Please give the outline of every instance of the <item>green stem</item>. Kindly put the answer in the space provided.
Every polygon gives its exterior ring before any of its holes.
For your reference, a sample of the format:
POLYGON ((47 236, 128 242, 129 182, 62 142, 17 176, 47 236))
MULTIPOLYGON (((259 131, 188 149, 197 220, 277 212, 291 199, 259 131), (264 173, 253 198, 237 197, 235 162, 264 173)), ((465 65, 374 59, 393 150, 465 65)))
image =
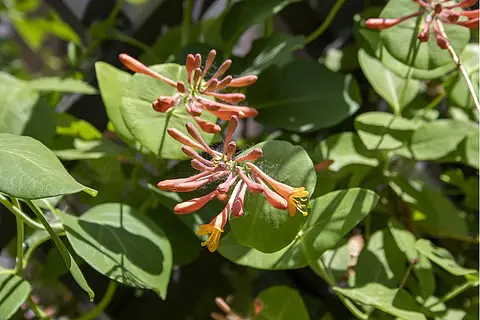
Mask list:
POLYGON ((17 233, 17 240, 16 244, 17 248, 16 267, 16 275, 21 276, 23 272, 24 253, 23 249, 24 233, 24 225, 23 220, 22 220, 18 217, 16 217, 17 233))
POLYGON ((270 18, 265 19, 264 24, 264 37, 266 38, 270 36, 273 32, 273 17, 268 17, 270 18))
POLYGON ((409 276, 413 267, 413 263, 409 263, 408 267, 403 278, 401 283, 399 287, 400 289, 404 287, 409 276))
POLYGON ((369 240, 371 235, 371 213, 367 215, 364 220, 364 228, 365 226, 364 234, 364 238, 365 244, 368 243, 369 240))
POLYGON ((116 30, 112 33, 112 34, 107 37, 110 39, 120 41, 129 44, 138 48, 142 50, 152 58, 159 60, 156 55, 154 51, 149 46, 142 42, 135 39, 116 30))
MULTIPOLYGON (((25 213, 20 209, 12 204, 7 198, 0 194, 0 203, 2 204, 11 212, 17 217, 19 217, 25 224, 33 229, 41 230, 45 230, 45 227, 40 223, 34 220, 25 213)), ((52 227, 55 232, 63 232, 63 225, 62 225, 58 223, 56 224, 52 224, 52 227)))
POLYGON ((189 41, 190 37, 190 32, 192 21, 191 22, 192 15, 193 1, 191 0, 185 0, 182 23, 182 36, 181 41, 182 47, 187 45, 189 41))
POLYGON ((460 286, 455 288, 442 297, 442 298, 435 303, 430 306, 429 305, 429 309, 441 303, 444 303, 452 299, 465 291, 470 288, 474 286, 474 285, 475 284, 470 281, 466 282, 460 286))
POLYGON ((308 44, 312 42, 321 35, 323 34, 323 33, 329 26, 344 3, 346 1, 344 0, 337 0, 335 4, 332 8, 332 9, 324 21, 313 33, 309 35, 305 41, 305 44, 308 44))
MULTIPOLYGON (((353 303, 352 301, 345 297, 340 293, 335 291, 335 293, 337 296, 345 306, 353 315, 359 319, 364 320, 368 320, 368 315, 359 310, 353 303)), ((323 274, 323 277, 331 287, 332 287, 336 286, 335 281, 332 276, 329 272, 321 258, 319 258, 316 263, 317 269, 317 270, 323 274)))
POLYGON ((117 285, 116 281, 111 280, 103 297, 101 301, 91 310, 86 314, 76 320, 87 320, 94 319, 106 309, 110 303, 115 293, 117 286, 117 285))
POLYGON ((31 297, 32 296, 29 296, 26 301, 29 307, 34 313, 38 319, 46 320, 51 318, 46 316, 43 310, 35 303, 31 297))

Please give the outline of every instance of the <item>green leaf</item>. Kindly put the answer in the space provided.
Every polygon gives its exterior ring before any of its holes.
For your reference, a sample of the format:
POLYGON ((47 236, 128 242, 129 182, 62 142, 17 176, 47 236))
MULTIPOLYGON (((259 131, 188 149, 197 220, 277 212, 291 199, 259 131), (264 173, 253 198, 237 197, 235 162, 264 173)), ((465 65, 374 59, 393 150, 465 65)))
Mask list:
POLYGON ((133 141, 134 138, 126 126, 121 113, 121 108, 122 96, 126 88, 131 77, 131 75, 108 64, 103 62, 95 62, 95 68, 100 92, 109 119, 113 124, 116 132, 124 139, 128 141, 133 141))
POLYGON ((427 257, 420 253, 418 253, 419 258, 417 263, 413 266, 413 272, 417 281, 415 288, 411 289, 412 292, 421 297, 425 300, 434 295, 436 287, 436 281, 431 262, 427 257))
POLYGON ((75 192, 84 191, 92 195, 96 195, 96 191, 85 186, 79 183, 68 173, 60 162, 51 151, 41 143, 29 137, 25 137, 2 133, 0 136, 0 191, 14 197, 25 199, 35 199, 51 197, 59 195, 77 193, 75 192))
MULTIPOLYGON (((435 41, 435 35, 432 28, 430 28, 430 41, 421 43, 417 38, 417 34, 423 27, 423 22, 427 13, 425 10, 425 15, 417 18, 409 19, 393 27, 380 31, 382 41, 386 49, 395 58, 406 65, 410 65, 415 68, 428 70, 445 65, 452 65, 453 61, 448 52, 440 48, 435 41)), ((409 0, 391 0, 386 5, 380 16, 382 18, 396 18, 411 14, 421 9, 418 4, 409 0)), ((469 29, 458 25, 443 23, 445 32, 451 45, 459 55, 469 42, 470 37, 470 33, 469 29)))
MULTIPOLYGON (((344 243, 336 248, 328 250, 324 253, 320 258, 325 266, 332 275, 336 283, 340 282, 344 277, 348 270, 350 257, 349 247, 348 243, 344 243)), ((313 262, 310 265, 311 269, 318 275, 328 282, 328 279, 324 279, 324 275, 319 269, 317 263, 313 262)))
POLYGON ((406 255, 407 259, 411 262, 415 261, 420 257, 415 247, 416 239, 414 235, 409 231, 399 222, 395 219, 391 218, 388 223, 389 229, 399 249, 406 255))
POLYGON ((41 142, 47 146, 51 146, 54 138, 56 129, 55 118, 55 111, 51 106, 47 104, 45 100, 41 98, 37 102, 37 103, 33 109, 29 120, 26 124, 23 131, 22 135, 29 136, 41 142))
POLYGON ((84 81, 72 78, 67 78, 63 79, 58 77, 43 77, 41 78, 35 79, 27 82, 27 86, 32 89, 38 91, 44 91, 63 92, 72 93, 87 94, 92 95, 97 93, 96 89, 91 86, 84 81))
MULTIPOLYGON (((281 210, 273 208, 262 194, 255 194, 248 192, 245 199, 244 214, 241 218, 230 218, 230 227, 237 242, 242 245, 254 248, 262 252, 271 253, 279 250, 291 243, 307 220, 298 210, 294 217, 290 216, 288 210, 281 210)), ((305 150, 300 146, 292 146, 289 142, 273 140, 261 143, 253 147, 261 148, 264 153, 259 162, 258 166, 268 175, 280 182, 296 188, 303 187, 312 195, 316 182, 316 177, 313 164, 305 150)))
POLYGON ((325 57, 321 60, 326 67, 331 71, 336 72, 340 72, 344 73, 347 72, 351 72, 358 68, 359 64, 357 56, 358 48, 356 44, 352 43, 345 46, 341 48, 335 48, 333 47, 326 49, 325 57))
POLYGON ((227 12, 223 20, 221 36, 225 43, 227 43, 226 47, 228 48, 227 52, 231 52, 231 50, 243 33, 250 27, 255 24, 262 22, 270 16, 279 13, 285 6, 296 0, 264 0, 260 1, 254 0, 244 0, 234 4, 227 12))
POLYGON ((0 273, 0 319, 9 319, 19 308, 25 301, 28 297, 31 291, 31 287, 28 281, 24 280, 20 277, 12 274, 4 273, 0 273))
POLYGON ((57 135, 64 136, 80 138, 80 139, 88 141, 93 140, 98 140, 103 137, 102 133, 90 123, 84 120, 79 119, 67 113, 56 113, 55 116, 57 125, 56 130, 57 135))
MULTIPOLYGON (((459 73, 456 77, 451 85, 447 87, 448 98, 453 104, 464 109, 470 110, 475 108, 474 103, 464 77, 459 73)), ((480 48, 478 44, 471 43, 467 45, 465 50, 460 57, 461 60, 469 76, 475 90, 477 97, 479 96, 479 74, 478 57, 480 53, 480 48)))
POLYGON ((375 153, 366 149, 362 142, 356 134, 351 132, 343 132, 345 133, 334 134, 323 140, 316 146, 311 156, 314 163, 319 163, 328 160, 333 160, 333 163, 329 167, 330 170, 338 172, 339 171, 346 168, 352 168, 352 171, 358 169, 359 166, 377 167, 379 163, 375 153))
MULTIPOLYGON (((145 147, 157 155, 163 158, 176 159, 184 159, 185 157, 181 149, 181 144, 170 137, 167 133, 167 128, 175 128, 188 135, 185 126, 186 122, 192 122, 196 126, 192 118, 187 112, 183 103, 165 113, 156 112, 152 107, 152 102, 156 101, 159 96, 172 96, 177 93, 176 89, 166 84, 161 81, 142 74, 134 74, 129 81, 127 88, 123 95, 121 110, 123 118, 128 129, 137 140, 145 147)), ((187 75, 184 67, 176 64, 164 64, 149 67, 153 70, 175 81, 182 81, 187 84, 187 75)), ((202 119, 212 122, 216 122, 216 117, 205 111, 202 115, 202 119)), ((207 143, 212 141, 214 135, 201 133, 207 143)))
POLYGON ((316 62, 309 60, 295 60, 282 67, 271 67, 263 72, 256 83, 248 88, 249 103, 260 111, 256 119, 260 122, 266 124, 297 132, 309 132, 333 126, 347 118, 358 110, 361 99, 358 86, 354 78, 350 75, 345 76, 341 74, 332 72, 316 62))
POLYGON ((360 253, 355 270, 355 284, 357 287, 374 282, 388 286, 397 286, 399 285, 406 270, 407 260, 398 247, 391 233, 387 229, 379 230, 372 234, 367 244, 360 253))
POLYGON ((448 119, 441 119, 429 123, 425 123, 414 132, 408 145, 402 149, 394 151, 396 154, 417 160, 435 160, 446 156, 455 150, 466 137, 475 135, 478 131, 478 125, 472 122, 468 122, 448 119))
POLYGON ((420 81, 413 79, 408 80, 400 77, 392 72, 381 63, 381 61, 371 56, 364 50, 360 49, 358 53, 358 59, 362 70, 369 82, 377 93, 390 105, 393 111, 397 114, 416 97, 420 89, 420 81))
POLYGON ((27 83, 12 76, 6 73, 0 72, 0 132, 5 133, 10 133, 19 135, 23 133, 27 124, 31 118, 35 106, 39 98, 39 94, 28 87, 27 83))
POLYGON ((167 288, 170 277, 172 265, 172 252, 170 244, 163 231, 148 218, 129 206, 116 203, 100 204, 90 209, 79 218, 64 214, 60 215, 68 237, 75 251, 91 266, 97 271, 111 279, 130 286, 141 288, 148 288, 154 290, 162 299, 166 298, 167 288))
POLYGON ((374 208, 378 200, 378 196, 374 192, 364 189, 354 188, 352 189, 335 191, 311 201, 312 207, 308 220, 290 245, 274 253, 264 253, 255 249, 242 246, 235 242, 235 238, 230 234, 220 241, 219 252, 228 259, 238 264, 261 269, 292 269, 304 267, 312 261, 317 259, 327 250, 333 247, 374 208))
POLYGON ((408 203, 413 211, 415 224, 420 227, 433 236, 443 238, 443 237, 463 240, 469 236, 468 226, 464 217, 464 213, 454 206, 452 202, 440 192, 429 188, 419 181, 408 181, 400 177, 391 177, 390 186, 404 201, 408 203))
POLYGON ((27 200, 26 202, 41 223, 43 225, 58 249, 67 268, 70 272, 72 276, 77 283, 88 295, 91 301, 93 301, 95 294, 89 286, 78 265, 70 252, 57 234, 53 229, 46 219, 41 209, 35 204, 31 200, 27 200))
POLYGON ((354 124, 359 136, 368 150, 388 150, 400 148, 410 140, 414 129, 415 131, 415 124, 409 120, 389 113, 381 112, 367 112, 356 117, 354 124))
POLYGON ((257 318, 259 320, 269 320, 273 319, 278 320, 288 320, 292 319, 303 320, 309 320, 310 318, 305 305, 298 291, 286 286, 274 286, 276 287, 271 287, 261 292, 257 297, 259 299, 263 302, 263 307, 257 318))
POLYGON ((74 145, 74 149, 66 149, 54 150, 55 155, 62 160, 72 160, 93 159, 97 159, 102 158, 108 156, 117 156, 125 153, 125 149, 118 145, 106 139, 90 141, 86 141, 79 139, 74 139, 73 143, 74 145))
POLYGON ((372 306, 378 309, 401 319, 416 320, 426 320, 427 318, 423 314, 413 298, 412 298, 408 292, 402 289, 390 289, 378 283, 369 283, 362 287, 358 288, 347 289, 336 287, 332 288, 336 291, 360 303, 372 306))
POLYGON ((249 75, 253 74, 257 75, 272 65, 282 66, 289 62, 293 57, 293 51, 303 48, 305 39, 303 36, 292 36, 279 33, 275 33, 266 38, 258 39, 253 42, 251 50, 241 61, 248 66, 241 74, 244 75, 249 75))
POLYGON ((464 268, 462 266, 458 265, 451 253, 445 249, 434 245, 428 240, 424 239, 419 239, 416 243, 416 249, 427 257, 432 261, 450 273, 457 276, 464 276, 469 274, 473 274, 477 272, 477 270, 464 268))

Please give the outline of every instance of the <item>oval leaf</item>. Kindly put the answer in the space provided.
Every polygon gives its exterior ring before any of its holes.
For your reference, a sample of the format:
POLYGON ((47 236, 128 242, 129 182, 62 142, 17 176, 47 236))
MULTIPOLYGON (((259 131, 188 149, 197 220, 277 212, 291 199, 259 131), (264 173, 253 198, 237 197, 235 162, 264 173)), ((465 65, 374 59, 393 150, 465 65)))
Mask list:
POLYGON ((19 308, 25 301, 30 293, 31 287, 29 283, 18 276, 12 274, 4 273, 0 273, 0 319, 9 319, 19 308))
MULTIPOLYGON (((280 250, 290 243, 296 237, 306 220, 298 210, 294 217, 289 216, 288 210, 275 209, 271 206, 263 194, 253 194, 248 191, 245 201, 243 217, 230 219, 230 226, 237 242, 242 245, 251 247, 264 252, 270 253, 280 250)), ((293 187, 304 187, 311 195, 314 190, 316 182, 316 176, 313 164, 305 150, 301 147, 292 145, 284 141, 268 141, 254 146, 263 150, 264 154, 257 163, 268 175, 280 182, 293 187)))
POLYGON ((308 132, 332 126, 339 123, 357 111, 361 100, 357 83, 351 75, 345 76, 338 73, 333 73, 323 66, 314 61, 308 60, 296 60, 282 67, 272 67, 263 72, 256 83, 248 88, 249 101, 255 108, 260 109, 256 121, 297 132, 308 132))
POLYGON ((85 186, 79 183, 68 173, 52 151, 33 138, 2 133, 0 136, 0 191, 14 197, 25 199, 35 199, 44 198, 84 191, 94 196, 96 195, 96 191, 85 186))
POLYGON ((228 259, 238 264, 261 269, 294 269, 304 267, 312 261, 317 259, 327 250, 333 247, 374 208, 378 200, 378 195, 371 191, 364 189, 354 188, 352 189, 335 191, 311 201, 312 209, 307 222, 294 240, 286 247, 274 253, 266 253, 250 248, 239 245, 231 234, 227 235, 220 243, 219 252, 228 259))
POLYGON ((68 237, 75 251, 91 266, 96 270, 106 276, 121 283, 135 287, 152 289, 161 297, 165 299, 172 266, 172 252, 170 244, 162 230, 151 220, 128 206, 117 203, 97 205, 78 218, 65 214, 60 215, 68 237))
POLYGON ((259 299, 263 302, 263 307, 258 316, 257 320, 268 320, 272 319, 279 320, 288 320, 292 319, 301 320, 309 320, 310 318, 307 310, 302 298, 297 290, 284 286, 274 286, 276 287, 271 287, 261 292, 257 297, 259 299))
MULTIPOLYGON (((187 112, 183 103, 165 113, 156 112, 152 107, 152 102, 156 101, 159 96, 172 96, 177 93, 176 89, 166 84, 161 81, 142 74, 134 74, 128 83, 127 89, 124 93, 122 101, 121 113, 128 129, 137 140, 145 147, 157 155, 163 158, 176 159, 184 159, 186 158, 181 149, 181 144, 170 137, 167 133, 167 128, 175 128, 188 135, 185 128, 186 122, 191 122, 195 124, 192 118, 187 112)), ((187 82, 187 75, 185 67, 175 64, 164 64, 149 67, 153 70, 173 80, 187 82)), ((207 112, 202 112, 202 119, 212 122, 216 122, 216 117, 207 112)), ((214 135, 201 133, 207 143, 212 141, 214 135)))

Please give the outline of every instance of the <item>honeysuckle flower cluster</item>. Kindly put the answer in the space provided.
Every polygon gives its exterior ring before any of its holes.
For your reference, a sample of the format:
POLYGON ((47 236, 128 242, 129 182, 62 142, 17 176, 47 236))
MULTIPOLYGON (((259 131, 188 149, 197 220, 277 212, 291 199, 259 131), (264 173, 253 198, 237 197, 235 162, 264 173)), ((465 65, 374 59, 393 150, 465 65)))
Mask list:
POLYGON ((423 27, 416 37, 422 42, 427 42, 429 39, 431 26, 432 25, 438 46, 443 49, 447 49, 450 45, 447 37, 445 33, 443 23, 459 25, 471 29, 478 28, 479 20, 479 9, 470 11, 454 10, 458 8, 467 8, 472 6, 478 2, 478 0, 463 0, 457 3, 444 5, 449 1, 429 0, 412 0, 420 6, 419 11, 413 13, 399 18, 373 18, 365 20, 368 28, 380 30, 389 28, 409 19, 420 16, 426 15, 423 27), (467 20, 461 19, 466 18, 467 20))
POLYGON ((150 76, 163 82, 171 86, 177 90, 177 93, 172 96, 160 96, 157 100, 152 102, 152 106, 155 111, 163 113, 172 108, 179 105, 184 105, 187 111, 203 131, 207 133, 219 133, 221 130, 220 126, 215 123, 211 123, 200 118, 203 109, 215 115, 222 120, 229 120, 232 115, 242 118, 246 118, 253 117, 257 115, 256 109, 246 106, 234 105, 242 102, 247 97, 242 93, 222 93, 222 90, 229 88, 237 88, 249 86, 257 81, 257 76, 250 75, 234 78, 230 75, 224 76, 233 62, 229 59, 225 60, 211 77, 207 81, 206 77, 214 62, 216 55, 216 51, 211 49, 202 68, 202 56, 199 54, 189 54, 186 59, 185 67, 187 72, 187 83, 173 80, 159 74, 132 57, 126 54, 120 54, 119 59, 125 66, 132 71, 150 76), (216 99, 226 102, 224 103, 213 101, 216 99))
POLYGON ((157 187, 162 190, 177 192, 190 192, 198 189, 210 183, 218 183, 217 188, 206 195, 177 204, 173 210, 178 214, 188 214, 200 209, 216 197, 223 196, 233 189, 224 208, 210 223, 200 225, 197 235, 209 235, 209 238, 201 245, 207 247, 212 253, 216 250, 230 214, 236 217, 241 217, 244 213, 244 205, 245 195, 247 190, 253 193, 263 193, 270 204, 277 209, 288 210, 292 217, 298 211, 307 216, 307 198, 309 193, 303 187, 295 188, 277 181, 269 176, 253 163, 263 155, 262 149, 256 147, 243 155, 235 157, 236 143, 231 140, 239 121, 237 115, 232 115, 228 124, 223 145, 223 152, 216 151, 209 147, 193 124, 189 122, 186 126, 187 131, 191 138, 174 128, 168 128, 168 134, 183 145, 181 150, 191 159, 191 166, 200 173, 187 178, 165 180, 158 183, 157 187), (208 159, 201 156, 196 150, 208 155, 208 159))

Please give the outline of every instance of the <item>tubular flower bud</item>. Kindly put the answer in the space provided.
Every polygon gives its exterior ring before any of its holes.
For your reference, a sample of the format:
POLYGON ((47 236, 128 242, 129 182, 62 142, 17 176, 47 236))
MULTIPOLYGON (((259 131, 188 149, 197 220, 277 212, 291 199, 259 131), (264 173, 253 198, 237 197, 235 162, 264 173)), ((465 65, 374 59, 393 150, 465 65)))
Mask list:
POLYGON ((175 88, 177 92, 171 97, 162 96, 152 103, 153 109, 158 112, 165 112, 170 109, 183 104, 188 114, 192 116, 201 129, 206 133, 214 134, 220 132, 220 127, 214 123, 209 123, 204 120, 199 118, 204 110, 212 113, 223 120, 229 120, 232 115, 242 118, 255 117, 258 113, 255 109, 245 106, 236 105, 247 99, 243 93, 231 92, 220 92, 228 87, 237 88, 248 86, 254 83, 258 77, 254 75, 249 75, 234 79, 229 75, 225 75, 231 66, 232 61, 228 59, 224 61, 208 80, 207 78, 217 55, 216 50, 211 50, 206 58, 205 63, 202 68, 202 56, 199 54, 188 54, 186 58, 185 65, 187 76, 186 81, 176 81, 161 75, 134 58, 128 55, 123 53, 119 55, 119 59, 129 70, 149 76, 159 80, 175 88), (225 103, 218 103, 214 100, 219 100, 225 103))
POLYGON ((215 251, 218 245, 225 226, 230 216, 241 217, 246 214, 255 214, 255 212, 246 213, 244 209, 244 203, 247 190, 253 193, 263 193, 270 204, 277 209, 289 211, 290 215, 294 215, 297 209, 306 215, 306 204, 308 193, 304 188, 294 188, 276 181, 267 175, 251 162, 260 158, 264 152, 259 148, 254 148, 245 155, 235 158, 236 144, 232 139, 238 124, 238 117, 234 114, 229 120, 223 144, 223 151, 219 152, 212 149, 205 142, 197 129, 190 123, 185 124, 188 136, 175 129, 169 128, 168 132, 174 139, 183 144, 182 151, 191 159, 191 166, 200 173, 187 178, 164 180, 157 184, 159 189, 168 191, 189 192, 196 190, 210 183, 216 184, 216 188, 208 194, 185 201, 175 206, 175 212, 179 214, 187 214, 198 210, 215 198, 222 202, 227 202, 225 207, 210 223, 199 226, 198 235, 209 235, 208 239, 202 243, 211 252, 215 251), (202 151, 208 158, 200 154, 196 150, 202 151))
POLYGON ((429 41, 430 35, 430 28, 433 24, 433 30, 437 44, 440 48, 445 49, 450 48, 450 43, 443 29, 442 23, 459 25, 471 29, 478 28, 479 16, 478 10, 463 11, 463 8, 467 8, 476 4, 479 0, 464 0, 452 5, 444 5, 448 1, 436 0, 412 0, 419 5, 420 10, 404 17, 394 18, 372 18, 366 20, 366 27, 372 29, 381 30, 389 28, 407 20, 421 15, 425 16, 425 22, 417 37, 421 43, 429 41), (467 20, 461 19, 466 17, 467 20))

